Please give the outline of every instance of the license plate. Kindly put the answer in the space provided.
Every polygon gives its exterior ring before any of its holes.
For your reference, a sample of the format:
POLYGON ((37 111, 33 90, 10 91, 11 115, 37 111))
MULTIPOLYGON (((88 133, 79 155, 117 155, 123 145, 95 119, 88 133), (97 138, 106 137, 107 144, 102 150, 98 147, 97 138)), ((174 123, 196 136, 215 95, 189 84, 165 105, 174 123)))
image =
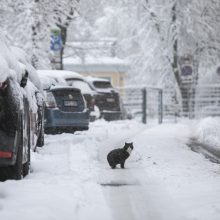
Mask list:
POLYGON ((70 101, 64 101, 64 106, 69 107, 76 107, 77 105, 77 101, 72 100, 70 101))
POLYGON ((107 98, 107 102, 114 102, 116 100, 113 98, 107 98))

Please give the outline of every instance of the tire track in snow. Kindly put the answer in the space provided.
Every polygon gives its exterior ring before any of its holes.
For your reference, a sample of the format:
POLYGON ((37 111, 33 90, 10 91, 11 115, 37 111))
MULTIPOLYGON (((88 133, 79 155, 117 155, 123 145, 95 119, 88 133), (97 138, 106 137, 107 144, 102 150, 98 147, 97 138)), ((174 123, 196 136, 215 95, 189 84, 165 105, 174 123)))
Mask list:
POLYGON ((173 220, 187 220, 182 214, 183 212, 177 207, 175 203, 170 197, 163 185, 153 181, 145 172, 146 171, 141 168, 136 167, 135 169, 131 163, 128 168, 123 170, 119 169, 113 170, 109 168, 101 170, 105 173, 99 179, 101 185, 103 185, 103 193, 110 208, 113 220, 138 220, 142 219, 157 220, 162 220, 166 219, 173 220), (143 176, 146 176, 146 182, 144 183, 142 182, 143 176))
MULTIPOLYGON (((175 203, 169 198, 169 194, 165 190, 161 184, 151 182, 150 184, 143 183, 143 174, 146 175, 146 178, 150 178, 142 166, 140 162, 138 163, 134 160, 129 162, 129 158, 126 165, 129 168, 125 169, 116 169, 114 170, 110 169, 106 161, 106 156, 108 151, 110 147, 106 149, 100 148, 99 152, 100 164, 100 173, 98 178, 98 182, 102 187, 103 194, 105 195, 106 201, 109 206, 112 217, 112 219, 117 220, 138 220, 142 219, 157 220, 169 219, 170 220, 186 220, 186 218, 182 216, 181 211, 176 211, 177 207, 169 205, 175 203)), ((143 131, 143 127, 139 130, 135 130, 132 134, 129 132, 123 136, 112 140, 111 136, 110 138, 102 142, 102 145, 107 146, 121 143, 124 141, 128 140, 132 142, 132 139, 143 131)))

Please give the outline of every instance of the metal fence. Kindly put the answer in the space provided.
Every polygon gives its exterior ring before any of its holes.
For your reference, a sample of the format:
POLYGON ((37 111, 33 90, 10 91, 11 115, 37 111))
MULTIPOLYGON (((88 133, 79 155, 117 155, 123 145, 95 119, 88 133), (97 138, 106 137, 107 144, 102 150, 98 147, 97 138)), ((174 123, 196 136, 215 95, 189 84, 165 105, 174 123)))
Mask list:
POLYGON ((161 123, 166 120, 177 121, 177 119, 183 116, 191 118, 202 118, 210 116, 220 116, 220 84, 203 85, 198 85, 190 89, 186 89, 182 90, 182 95, 179 94, 177 98, 176 89, 165 89, 150 87, 143 87, 139 86, 133 87, 118 88, 119 90, 122 101, 122 107, 124 110, 126 118, 134 118, 145 123, 153 120, 161 123))
POLYGON ((201 118, 211 116, 220 116, 220 84, 212 84, 206 85, 202 84, 204 85, 198 85, 193 89, 189 90, 188 95, 187 94, 189 101, 189 117, 192 118, 201 118))
POLYGON ((127 118, 134 118, 144 123, 148 123, 150 121, 157 121, 158 123, 162 123, 164 119, 176 117, 176 108, 174 100, 174 91, 164 90, 160 88, 152 87, 138 87, 132 87, 118 88, 119 90, 122 101, 122 107, 124 111, 127 118))

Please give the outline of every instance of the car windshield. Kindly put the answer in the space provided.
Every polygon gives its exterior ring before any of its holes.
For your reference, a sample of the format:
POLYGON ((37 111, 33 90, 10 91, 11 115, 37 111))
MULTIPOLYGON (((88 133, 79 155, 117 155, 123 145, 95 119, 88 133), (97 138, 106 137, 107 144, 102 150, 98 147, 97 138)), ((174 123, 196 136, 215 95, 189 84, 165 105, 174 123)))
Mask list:
POLYGON ((93 83, 96 88, 104 89, 108 88, 112 88, 112 86, 110 82, 108 81, 94 81, 93 83))
POLYGON ((92 90, 86 82, 82 80, 74 79, 66 79, 68 85, 71 86, 75 87, 76 88, 80 89, 83 94, 91 94, 92 92, 92 90))

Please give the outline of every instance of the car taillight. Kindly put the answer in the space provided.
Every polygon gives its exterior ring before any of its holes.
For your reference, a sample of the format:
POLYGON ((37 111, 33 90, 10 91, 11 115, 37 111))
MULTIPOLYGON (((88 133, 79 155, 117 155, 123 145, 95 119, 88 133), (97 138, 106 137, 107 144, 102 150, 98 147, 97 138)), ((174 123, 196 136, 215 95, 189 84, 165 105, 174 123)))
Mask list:
POLYGON ((51 108, 57 108, 57 106, 56 101, 53 94, 51 93, 53 92, 47 92, 46 95, 46 107, 51 108))
POLYGON ((8 158, 6 159, 12 158, 12 152, 2 151, 0 151, 0 158, 8 158))

